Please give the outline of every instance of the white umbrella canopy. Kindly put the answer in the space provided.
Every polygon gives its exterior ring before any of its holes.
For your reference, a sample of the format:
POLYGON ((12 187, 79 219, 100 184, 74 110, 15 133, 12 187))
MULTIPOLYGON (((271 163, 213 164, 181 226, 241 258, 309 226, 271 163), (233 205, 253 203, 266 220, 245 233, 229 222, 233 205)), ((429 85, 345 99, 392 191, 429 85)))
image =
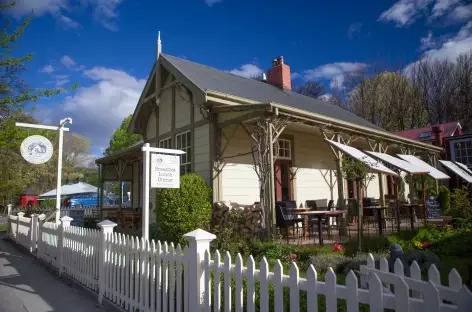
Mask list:
MULTIPOLYGON (((77 182, 79 183, 63 185, 61 187, 61 194, 64 195, 78 194, 89 193, 98 193, 98 187, 89 184, 84 182, 77 182)), ((38 196, 38 199, 41 199, 43 197, 52 197, 56 196, 56 189, 54 189, 49 191, 38 196)))

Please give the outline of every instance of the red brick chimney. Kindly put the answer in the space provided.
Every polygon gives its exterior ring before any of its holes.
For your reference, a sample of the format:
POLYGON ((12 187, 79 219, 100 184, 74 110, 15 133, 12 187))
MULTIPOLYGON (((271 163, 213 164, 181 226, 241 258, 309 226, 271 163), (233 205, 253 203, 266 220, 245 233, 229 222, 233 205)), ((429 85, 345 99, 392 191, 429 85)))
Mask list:
POLYGON ((432 132, 435 137, 436 145, 436 146, 443 147, 444 128, 442 125, 436 125, 432 127, 432 132))
POLYGON ((272 68, 268 71, 267 80, 268 83, 283 89, 286 90, 291 90, 291 85, 290 68, 288 65, 284 64, 284 60, 283 56, 280 56, 272 61, 272 68))

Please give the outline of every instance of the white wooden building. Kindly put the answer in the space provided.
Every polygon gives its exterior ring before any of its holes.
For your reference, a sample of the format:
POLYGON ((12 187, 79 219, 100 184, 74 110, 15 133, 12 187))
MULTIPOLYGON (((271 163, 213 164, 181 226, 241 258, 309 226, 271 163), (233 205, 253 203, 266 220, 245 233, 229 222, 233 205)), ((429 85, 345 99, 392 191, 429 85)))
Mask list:
MULTIPOLYGON (((161 53, 159 43, 157 57, 133 116, 128 132, 143 135, 145 142, 149 142, 152 146, 185 150, 186 154, 181 159, 181 173, 194 172, 203 176, 212 188, 214 201, 227 200, 249 205, 259 200, 258 178, 254 169, 252 152, 254 141, 250 136, 256 122, 262 119, 273 119, 271 132, 276 141, 274 152, 273 192, 275 200, 295 200, 300 207, 306 200, 356 197, 355 184, 345 180, 339 172, 341 153, 331 148, 325 139, 330 139, 362 149, 393 153, 406 153, 424 156, 435 164, 440 148, 392 134, 337 106, 295 93, 291 91, 290 69, 281 56, 273 60, 265 81, 245 78, 184 59, 161 53), (284 121, 282 126, 275 125, 280 119, 284 121)), ((141 206, 142 156, 140 143, 114 155, 97 160, 102 181, 119 180, 132 181, 132 203, 135 208, 141 206)), ((368 186, 366 196, 378 198, 393 191, 386 175, 379 174, 368 186)), ((151 193, 151 202, 155 201, 154 191, 151 193)))

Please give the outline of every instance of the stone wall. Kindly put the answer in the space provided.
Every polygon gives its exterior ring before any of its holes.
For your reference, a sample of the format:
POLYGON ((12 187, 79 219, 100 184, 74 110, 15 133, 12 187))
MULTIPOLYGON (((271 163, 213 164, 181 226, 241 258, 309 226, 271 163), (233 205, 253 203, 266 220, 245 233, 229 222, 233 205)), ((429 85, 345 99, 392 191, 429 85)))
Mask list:
POLYGON ((226 201, 220 201, 213 204, 212 226, 218 226, 223 229, 232 226, 235 230, 244 235, 253 235, 261 232, 263 223, 262 211, 259 205, 239 205, 238 203, 226 201))

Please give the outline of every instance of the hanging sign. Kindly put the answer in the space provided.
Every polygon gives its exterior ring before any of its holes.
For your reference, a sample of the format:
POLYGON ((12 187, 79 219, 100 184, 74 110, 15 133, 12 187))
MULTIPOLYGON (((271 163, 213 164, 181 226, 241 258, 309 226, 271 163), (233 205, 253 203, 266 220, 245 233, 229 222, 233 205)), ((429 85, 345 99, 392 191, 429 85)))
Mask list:
POLYGON ((33 135, 26 138, 22 143, 20 149, 21 154, 24 159, 28 162, 34 164, 41 164, 45 163, 50 160, 53 154, 53 147, 50 141, 46 137, 39 135, 33 135))
POLYGON ((176 155, 151 154, 151 188, 180 188, 180 157, 176 155))

